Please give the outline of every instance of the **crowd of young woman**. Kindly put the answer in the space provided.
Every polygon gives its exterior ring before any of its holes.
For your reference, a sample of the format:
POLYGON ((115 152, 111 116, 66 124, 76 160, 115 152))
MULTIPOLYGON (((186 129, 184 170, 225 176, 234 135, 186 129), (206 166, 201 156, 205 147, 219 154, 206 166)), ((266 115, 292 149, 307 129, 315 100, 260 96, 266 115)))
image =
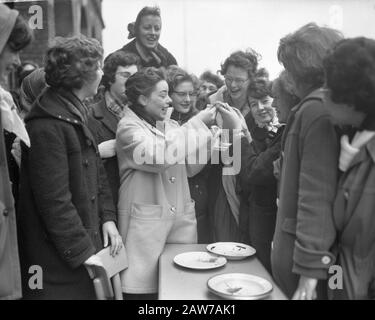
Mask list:
MULTIPOLYGON (((0 264, 1 275, 0 297, 20 298, 20 288, 15 259, 18 249, 22 276, 22 294, 25 299, 95 299, 94 289, 87 268, 99 263, 94 253, 109 245, 113 256, 125 245, 129 266, 120 276, 125 299, 157 299, 158 258, 168 243, 208 243, 218 241, 234 241, 249 244, 256 249, 258 258, 288 298, 304 300, 319 299, 375 299, 375 40, 362 37, 347 39, 338 31, 310 23, 281 39, 276 56, 285 69, 271 82, 268 73, 258 65, 260 55, 254 50, 236 51, 224 60, 218 75, 206 71, 199 78, 178 67, 176 59, 160 44, 161 18, 159 8, 145 7, 128 27, 131 42, 106 57, 102 71, 103 50, 97 40, 84 37, 58 38, 46 53, 44 68, 32 72, 21 83, 20 101, 27 115, 17 115, 10 94, 1 88, 1 136, 0 231, 6 245, 16 240, 13 195, 17 212, 18 245, 4 249, 9 269, 0 264), (29 268, 34 264, 43 269, 43 289, 32 289, 29 285, 29 268), (335 264, 343 269, 343 288, 328 287, 329 270, 335 264), (227 175, 229 154, 240 161, 240 171, 227 175)), ((0 4, 0 18, 6 27, 0 30, 0 73, 5 77, 18 57, 18 52, 31 41, 31 32, 15 11, 0 4)))

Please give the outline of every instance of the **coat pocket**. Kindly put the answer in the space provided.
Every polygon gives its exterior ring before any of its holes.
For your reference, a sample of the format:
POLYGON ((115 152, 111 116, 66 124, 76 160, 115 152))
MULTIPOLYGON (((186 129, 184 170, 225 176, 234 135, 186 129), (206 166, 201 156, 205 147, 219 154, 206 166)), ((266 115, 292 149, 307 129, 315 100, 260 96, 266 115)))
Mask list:
POLYGON ((131 216, 137 219, 152 220, 158 220, 162 218, 163 212, 163 206, 161 205, 143 204, 133 202, 131 209, 131 216))
POLYGON ((293 218, 285 218, 282 224, 282 230, 287 233, 291 234, 296 235, 296 230, 297 220, 293 218))

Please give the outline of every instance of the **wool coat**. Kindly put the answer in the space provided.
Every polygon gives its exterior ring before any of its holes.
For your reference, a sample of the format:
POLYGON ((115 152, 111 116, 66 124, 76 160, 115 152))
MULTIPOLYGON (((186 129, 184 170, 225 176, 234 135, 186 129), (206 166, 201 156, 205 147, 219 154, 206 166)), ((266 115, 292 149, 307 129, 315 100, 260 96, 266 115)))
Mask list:
POLYGON ((92 282, 83 264, 88 258, 102 248, 101 225, 108 221, 116 221, 115 212, 110 192, 95 140, 79 113, 73 111, 81 103, 78 98, 68 91, 49 88, 40 97, 25 120, 31 143, 30 149, 23 146, 21 179, 20 184, 20 202, 18 217, 25 298, 30 299, 88 299, 95 298, 92 282), (43 269, 43 290, 33 290, 28 285, 28 269, 35 264, 43 269))
MULTIPOLYGON (((90 111, 90 115, 88 125, 94 136, 96 140, 98 145, 105 141, 111 140, 116 138, 116 133, 117 127, 119 120, 116 116, 109 111, 106 105, 105 95, 103 95, 102 99, 96 103, 92 105, 90 111)), ((120 186, 118 165, 117 156, 113 156, 113 157, 102 159, 105 168, 115 207, 117 207, 118 195, 119 186, 120 186)))
POLYGON ((375 139, 374 137, 364 145, 352 160, 348 168, 341 176, 339 182, 333 210, 334 221, 337 232, 338 253, 337 265, 341 266, 343 271, 343 286, 342 290, 332 290, 333 298, 338 299, 375 299, 375 189, 375 139))
POLYGON ((174 56, 164 47, 160 44, 159 43, 154 51, 160 60, 160 62, 158 61, 154 58, 148 61, 146 61, 143 59, 136 46, 136 39, 134 39, 122 47, 120 50, 124 52, 128 52, 132 53, 136 55, 140 58, 140 62, 142 67, 154 67, 158 68, 162 67, 166 68, 171 65, 177 65, 177 62, 174 56))
MULTIPOLYGON (((199 139, 199 152, 210 152, 211 131, 202 121, 194 117, 180 127, 176 121, 168 119, 164 121, 165 127, 164 132, 159 130, 135 114, 132 110, 128 109, 124 117, 120 120, 117 132, 116 145, 120 174, 120 187, 118 207, 119 228, 128 254, 129 267, 121 274, 122 288, 125 293, 155 293, 158 289, 158 260, 166 243, 197 243, 197 226, 194 205, 190 195, 188 177, 196 174, 203 168, 205 164, 188 164, 187 156, 192 153, 186 151, 184 147, 175 159, 177 163, 167 158, 159 160, 157 156, 171 154, 180 147, 199 139)), ((189 148, 193 153, 197 148, 189 148)))
POLYGON ((338 137, 327 110, 324 105, 322 92, 315 90, 308 95, 296 106, 291 110, 283 136, 281 147, 282 157, 282 162, 279 191, 279 200, 271 259, 273 276, 278 284, 287 296, 291 298, 296 290, 300 275, 317 279, 326 279, 328 275, 328 268, 335 263, 335 256, 332 252, 335 239, 335 231, 332 209, 336 190, 339 146, 338 137))

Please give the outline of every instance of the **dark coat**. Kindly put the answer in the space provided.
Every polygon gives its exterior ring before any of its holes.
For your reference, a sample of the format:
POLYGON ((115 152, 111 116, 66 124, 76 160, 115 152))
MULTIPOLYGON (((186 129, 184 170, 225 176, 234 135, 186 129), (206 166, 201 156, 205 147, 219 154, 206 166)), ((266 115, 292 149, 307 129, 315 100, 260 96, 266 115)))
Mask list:
POLYGON ((0 299, 17 299, 21 298, 21 280, 17 241, 16 217, 14 203, 8 169, 7 157, 2 125, 1 112, 0 113, 0 299))
POLYGON ((158 56, 161 60, 161 61, 160 65, 154 58, 149 61, 147 61, 143 60, 136 47, 136 39, 135 39, 125 45, 120 49, 119 50, 132 53, 138 56, 140 60, 142 68, 143 67, 157 67, 155 68, 163 67, 167 68, 168 66, 173 65, 177 65, 177 62, 174 56, 164 47, 160 44, 158 44, 155 51, 158 56))
POLYGON ((78 115, 67 107, 67 101, 76 107, 81 103, 73 94, 65 91, 49 88, 38 99, 35 105, 25 120, 31 143, 30 149, 23 147, 19 213, 18 220, 20 232, 20 245, 22 249, 22 262, 24 281, 25 298, 34 299, 87 299, 95 297, 92 282, 83 264, 88 258, 102 248, 101 226, 105 221, 116 220, 112 200, 101 161, 97 149, 96 143, 90 131, 78 115), (43 290, 30 290, 27 286, 28 270, 31 265, 40 265, 43 271, 43 290))
POLYGON ((254 140, 250 145, 246 138, 242 138, 241 145, 241 170, 238 178, 241 189, 241 224, 243 231, 245 242, 249 241, 252 246, 257 250, 257 255, 263 265, 271 272, 271 264, 270 260, 271 250, 271 245, 274 233, 276 218, 277 207, 276 203, 277 193, 277 182, 273 172, 273 162, 280 157, 281 141, 282 132, 284 127, 280 127, 276 134, 269 133, 269 137, 264 140, 254 140))
POLYGON ((337 230, 338 254, 338 260, 336 264, 340 265, 343 270, 343 290, 332 290, 333 297, 339 299, 375 299, 375 183, 375 137, 374 137, 364 145, 353 159, 347 170, 343 173, 339 181, 333 212, 335 225, 337 230))
MULTIPOLYGON (((92 132, 96 140, 97 144, 99 144, 105 141, 111 140, 116 138, 116 133, 117 127, 119 120, 116 116, 109 111, 106 105, 105 95, 103 95, 102 99, 96 103, 91 106, 90 113, 88 124, 89 128, 92 132)), ((109 185, 111 190, 115 208, 117 208, 118 197, 118 193, 120 185, 119 170, 118 166, 117 157, 115 156, 110 158, 104 159, 102 160, 105 168, 108 180, 109 185)))
MULTIPOLYGON (((240 201, 239 225, 237 225, 232 213, 228 202, 226 196, 222 182, 222 172, 223 164, 217 164, 211 165, 210 175, 208 179, 208 198, 209 216, 214 229, 214 241, 239 241, 247 243, 250 243, 248 225, 249 227, 249 207, 247 201, 247 196, 243 196, 249 194, 249 187, 246 183, 241 185, 239 175, 237 177, 236 193, 239 195, 240 199, 245 197, 246 201, 240 201)), ((268 137, 268 131, 264 128, 259 128, 256 124, 251 112, 249 112, 245 117, 246 124, 252 138, 252 145, 258 150, 263 150, 266 145, 266 140, 268 137)))
POLYGON ((271 258, 273 275, 278 284, 288 297, 292 297, 297 287, 300 275, 317 279, 326 279, 328 275, 328 268, 335 262, 335 258, 331 251, 335 238, 332 209, 336 189, 339 146, 337 135, 328 112, 323 103, 323 94, 317 90, 311 93, 292 109, 283 135, 282 146, 282 161, 277 218, 271 258))

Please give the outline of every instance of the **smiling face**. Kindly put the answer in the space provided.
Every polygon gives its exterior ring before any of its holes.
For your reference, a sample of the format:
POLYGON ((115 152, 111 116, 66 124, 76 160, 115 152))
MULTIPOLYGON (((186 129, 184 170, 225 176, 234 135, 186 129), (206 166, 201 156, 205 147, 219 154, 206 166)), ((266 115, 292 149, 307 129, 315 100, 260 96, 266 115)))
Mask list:
POLYGON ((178 112, 185 114, 189 112, 193 106, 196 101, 196 93, 194 90, 193 82, 185 81, 177 85, 174 91, 171 95, 173 108, 178 112))
POLYGON ((212 82, 204 81, 201 85, 199 89, 199 96, 205 96, 209 94, 218 90, 217 86, 213 83, 212 82))
POLYGON ((120 101, 122 101, 126 98, 125 91, 125 84, 128 78, 132 75, 137 72, 138 69, 136 65, 131 65, 129 66, 118 66, 116 71, 115 73, 114 80, 115 80, 110 86, 110 91, 113 96, 120 101))
POLYGON ((250 81, 248 76, 248 72, 244 69, 233 65, 229 65, 225 74, 225 82, 228 89, 229 94, 233 100, 240 99, 246 97, 250 81))
POLYGON ((3 50, 0 54, 0 78, 5 79, 6 79, 11 72, 17 68, 20 64, 19 52, 18 51, 16 52, 10 49, 11 48, 7 45, 6 45, 3 50))
POLYGON ((272 103, 273 99, 269 96, 265 96, 265 97, 259 99, 255 99, 253 98, 250 103, 251 112, 256 122, 260 124, 267 124, 271 122, 273 120, 275 111, 272 107, 272 103))
POLYGON ((137 40, 145 47, 150 49, 154 49, 158 44, 159 38, 160 38, 161 28, 161 18, 157 16, 153 15, 148 15, 143 17, 142 16, 137 35, 137 40))
POLYGON ((156 121, 162 121, 166 119, 167 113, 168 108, 172 100, 171 99, 168 94, 168 85, 165 80, 161 80, 155 85, 154 89, 148 97, 142 96, 140 98, 140 102, 145 108, 145 110, 150 117, 156 121))

